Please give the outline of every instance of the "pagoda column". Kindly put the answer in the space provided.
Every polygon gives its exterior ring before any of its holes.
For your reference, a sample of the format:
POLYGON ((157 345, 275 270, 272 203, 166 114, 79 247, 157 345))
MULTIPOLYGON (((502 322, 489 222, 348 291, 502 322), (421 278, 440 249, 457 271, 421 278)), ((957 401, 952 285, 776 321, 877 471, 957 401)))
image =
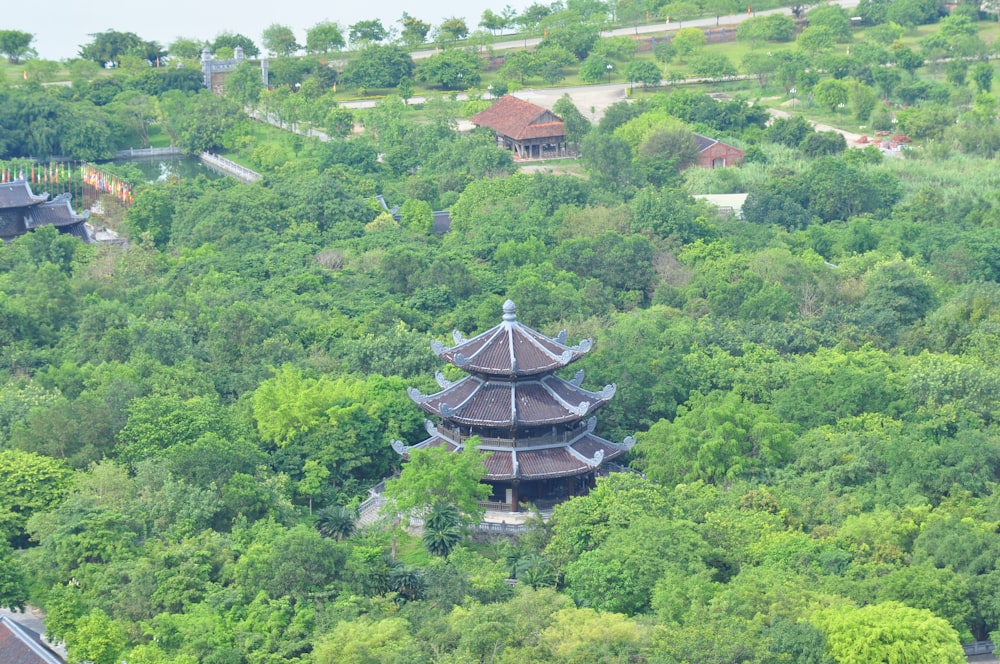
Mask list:
POLYGON ((511 494, 511 512, 517 512, 519 511, 518 507, 519 503, 518 489, 519 481, 515 479, 512 483, 511 494))

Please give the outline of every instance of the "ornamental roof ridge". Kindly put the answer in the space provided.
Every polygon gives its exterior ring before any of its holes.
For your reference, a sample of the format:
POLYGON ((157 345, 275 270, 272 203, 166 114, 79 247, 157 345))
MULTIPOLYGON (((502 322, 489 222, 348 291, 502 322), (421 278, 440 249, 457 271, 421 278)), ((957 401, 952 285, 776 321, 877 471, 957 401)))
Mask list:
POLYGON ((578 359, 592 348, 591 339, 585 339, 575 346, 565 345, 566 335, 564 330, 554 337, 549 337, 517 321, 516 307, 511 299, 504 301, 502 322, 470 339, 465 339, 459 331, 452 332, 456 345, 449 348, 436 339, 431 344, 432 349, 438 357, 470 372, 494 375, 528 375, 552 372, 578 359))

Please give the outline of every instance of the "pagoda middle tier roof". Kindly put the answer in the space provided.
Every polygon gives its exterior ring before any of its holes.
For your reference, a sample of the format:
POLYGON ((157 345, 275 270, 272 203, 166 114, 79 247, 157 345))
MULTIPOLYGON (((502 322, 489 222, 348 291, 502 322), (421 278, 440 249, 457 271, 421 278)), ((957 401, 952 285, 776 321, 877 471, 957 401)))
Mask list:
POLYGON ((432 342, 432 349, 438 357, 470 373, 504 377, 529 376, 552 372, 563 367, 585 355, 591 349, 591 341, 587 339, 575 346, 566 346, 564 331, 555 338, 550 338, 518 322, 515 315, 516 307, 510 299, 504 303, 503 321, 495 327, 467 340, 457 331, 453 334, 457 345, 447 349, 439 342, 432 342))
MULTIPOLYGON (((448 384, 439 393, 424 395, 412 387, 409 392, 411 398, 425 411, 459 425, 509 429, 549 425, 575 421, 587 416, 602 406, 615 395, 616 385, 607 385, 599 392, 592 392, 579 387, 576 380, 570 382, 553 375, 546 375, 533 379, 499 380, 470 375, 454 383, 448 384)), ((583 377, 580 371, 578 379, 583 377)))

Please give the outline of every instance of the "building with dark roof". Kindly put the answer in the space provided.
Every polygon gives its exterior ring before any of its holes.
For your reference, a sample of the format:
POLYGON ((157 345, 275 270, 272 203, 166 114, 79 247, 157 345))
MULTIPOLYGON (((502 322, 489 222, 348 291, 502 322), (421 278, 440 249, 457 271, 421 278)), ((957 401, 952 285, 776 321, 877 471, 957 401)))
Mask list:
POLYGON ((712 139, 696 133, 695 138, 698 152, 697 161, 698 166, 708 169, 721 168, 742 164, 744 157, 744 151, 716 139, 712 139))
POLYGON ((513 151, 516 159, 549 158, 568 155, 564 121, 548 109, 506 94, 488 108, 472 116, 469 121, 478 126, 490 128, 496 135, 499 146, 513 151))
POLYGON ((0 615, 0 661, 4 664, 66 664, 64 659, 57 654, 44 642, 39 634, 5 615, 0 615))
POLYGON ((410 450, 441 446, 453 451, 462 450, 470 437, 479 436, 479 451, 484 454, 487 473, 484 480, 493 487, 493 500, 503 510, 517 511, 520 500, 542 503, 563 499, 587 491, 602 463, 623 455, 635 443, 630 436, 620 445, 595 435, 596 419, 594 413, 614 397, 616 386, 608 385, 596 392, 583 389, 584 372, 579 370, 569 382, 553 374, 584 356, 591 348, 590 339, 568 347, 564 331, 551 339, 517 321, 514 303, 506 300, 501 324, 466 341, 459 332, 454 332, 455 347, 447 348, 435 341, 431 348, 439 358, 469 373, 466 377, 451 383, 440 372, 436 375, 441 391, 427 396, 412 387, 408 394, 420 408, 440 421, 439 425, 427 422, 428 439, 410 447, 396 440, 392 448, 405 457, 410 450))
POLYGON ((7 242, 34 229, 44 226, 55 226, 60 232, 71 234, 89 243, 91 239, 86 227, 89 211, 79 214, 75 213, 71 206, 71 194, 67 193, 61 194, 50 200, 48 193, 38 194, 33 193, 26 179, 21 178, 10 182, 0 183, 0 240, 7 242))

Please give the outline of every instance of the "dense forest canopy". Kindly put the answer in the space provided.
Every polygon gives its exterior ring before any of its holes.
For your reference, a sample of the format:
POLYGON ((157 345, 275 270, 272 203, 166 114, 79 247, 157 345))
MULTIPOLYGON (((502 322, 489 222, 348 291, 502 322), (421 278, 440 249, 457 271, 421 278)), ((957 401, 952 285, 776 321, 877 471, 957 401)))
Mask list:
MULTIPOLYGON (((618 67, 635 44, 594 36, 594 15, 632 16, 629 3, 572 2, 534 6, 517 21, 549 29, 541 46, 494 66, 465 49, 417 63, 375 25, 327 26, 305 43, 313 56, 274 61, 275 86, 264 90, 255 67, 235 71, 223 96, 204 90, 194 69, 130 68, 127 52, 117 72, 76 69, 70 86, 43 86, 34 81, 0 87, 0 158, 107 159, 119 148, 159 135, 188 153, 222 149, 265 175, 257 185, 200 178, 142 184, 126 165, 115 171, 136 182, 136 199, 117 227, 125 244, 83 244, 46 226, 0 247, 0 605, 42 607, 50 639, 66 641, 71 661, 160 663, 367 662, 962 662, 960 643, 987 638, 1000 630, 1000 427, 995 396, 1000 388, 1000 296, 997 102, 979 8, 962 4, 948 16, 934 2, 863 2, 857 11, 869 26, 860 32, 835 5, 812 8, 806 30, 770 17, 742 24, 744 89, 719 100, 690 85, 648 90, 608 108, 598 120, 567 96, 558 104, 580 158, 551 166, 570 173, 524 172, 485 130, 457 132, 457 123, 489 103, 474 92, 464 103, 434 95, 418 107, 404 103, 414 84, 458 88, 456 70, 469 66, 497 86, 556 77, 597 57, 618 67), (411 537, 392 520, 358 527, 354 511, 373 485, 401 469, 391 441, 420 441, 424 422, 406 387, 430 391, 441 365, 429 343, 495 326, 507 297, 517 302, 518 319, 547 334, 594 339, 594 348, 580 363, 592 385, 617 384, 617 394, 598 417, 601 436, 638 438, 627 462, 640 473, 614 473, 516 539, 470 538, 463 518, 475 510, 476 463, 421 456, 387 493, 428 520, 424 538, 411 537), (795 102, 822 120, 907 135, 913 147, 894 157, 815 128, 798 113, 772 119, 765 97, 795 102), (746 151, 742 168, 694 169, 685 148, 694 132, 722 139, 746 151), (334 86, 398 87, 368 111, 338 107, 334 86), (242 111, 250 105, 285 123, 322 129, 328 141, 264 128, 242 111), (692 193, 747 193, 743 220, 722 215, 692 193), (345 44, 364 44, 339 71, 316 54, 345 44), (450 210, 451 231, 434 234, 432 210, 450 210), (428 476, 449 488, 421 507, 428 476), (938 60, 949 49, 973 60, 938 60)), ((713 48, 689 33, 647 62, 692 64, 713 48)), ((292 50, 288 33, 274 29, 267 50, 292 50)), ((679 18, 697 11, 674 2, 651 9, 679 18)), ((501 33, 513 17, 492 16, 485 29, 501 33)), ((460 41, 461 26, 452 22, 437 38, 460 41)), ((403 28, 428 34, 415 18, 403 28)), ((245 46, 229 34, 220 47, 245 46)))

